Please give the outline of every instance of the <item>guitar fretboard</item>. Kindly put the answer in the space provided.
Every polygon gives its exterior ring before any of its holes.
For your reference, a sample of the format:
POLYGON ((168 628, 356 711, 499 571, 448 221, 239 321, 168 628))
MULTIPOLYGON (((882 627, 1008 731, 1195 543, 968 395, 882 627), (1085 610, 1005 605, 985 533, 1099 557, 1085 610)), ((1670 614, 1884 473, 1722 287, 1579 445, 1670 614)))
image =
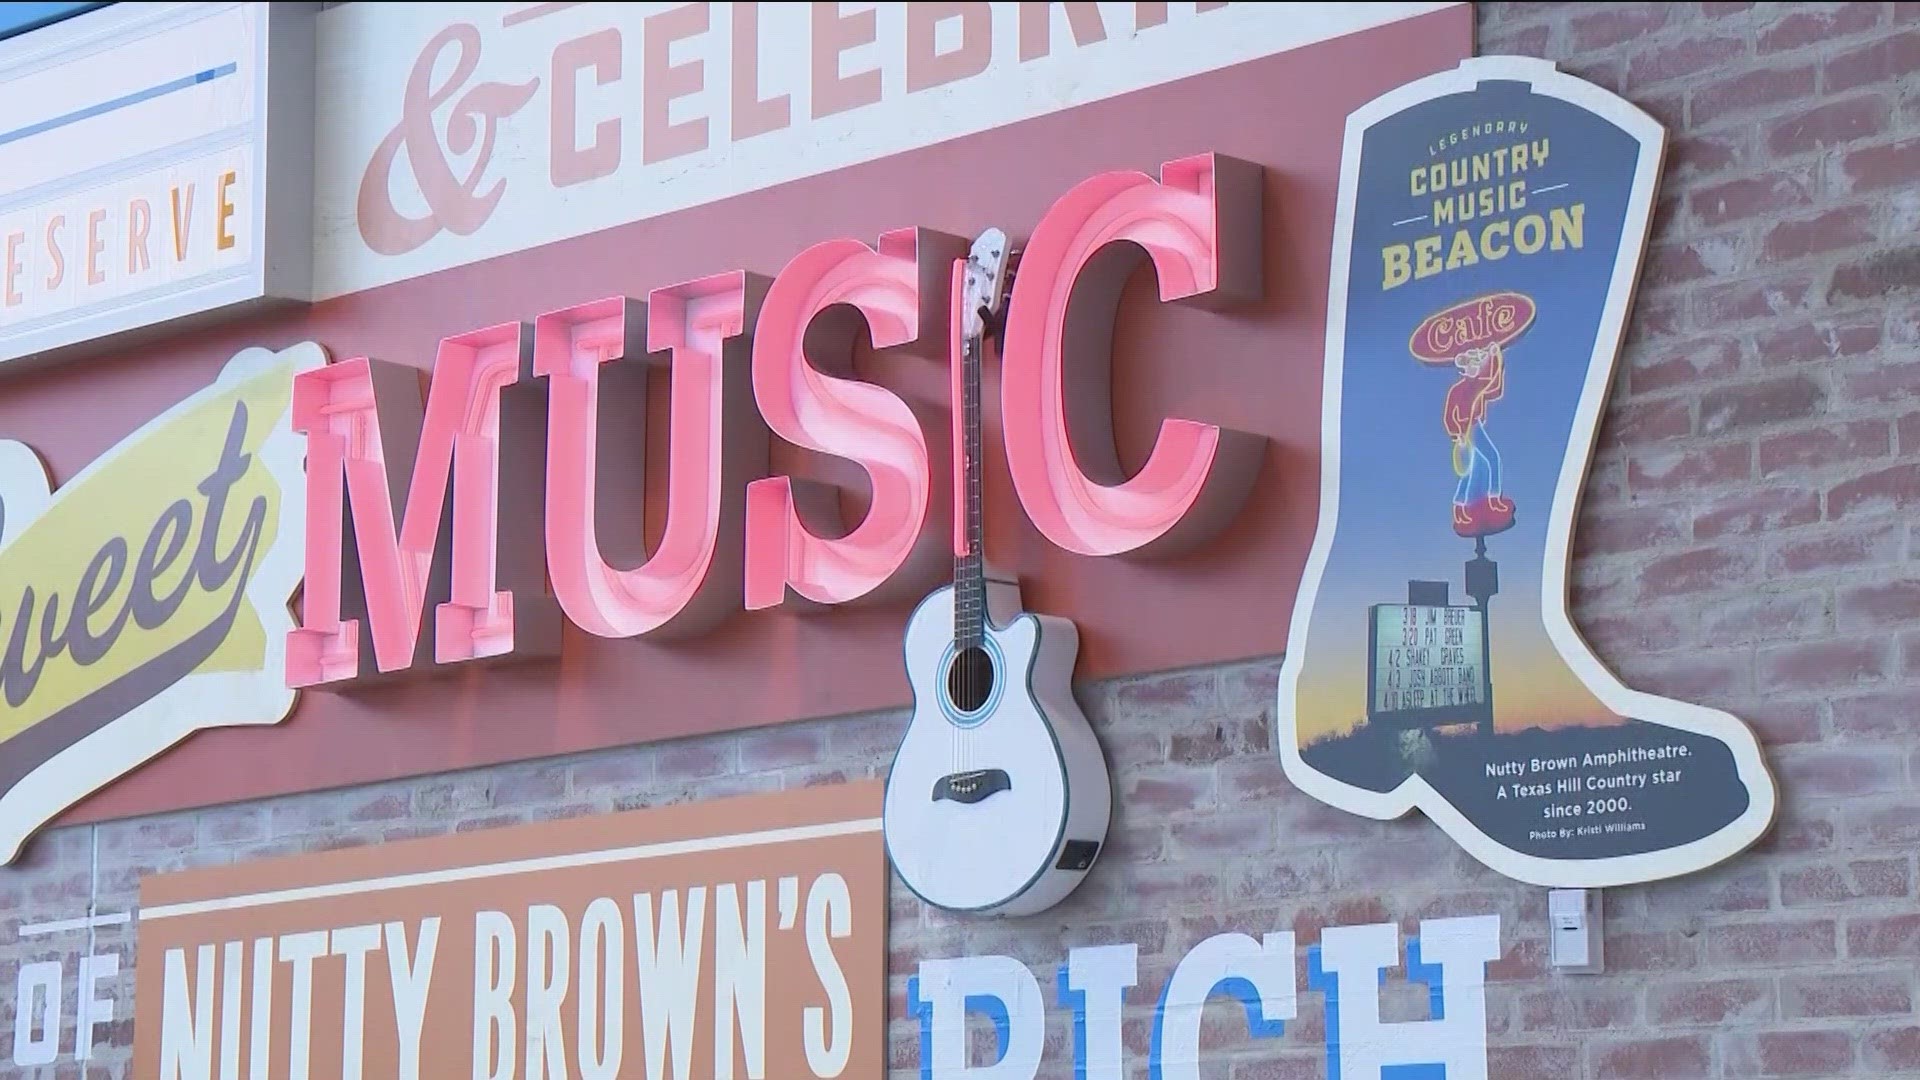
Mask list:
POLYGON ((979 646, 984 638, 986 603, 982 521, 981 398, 981 372, 984 334, 968 336, 962 355, 962 490, 964 551, 956 556, 954 586, 956 648, 961 650, 979 646))

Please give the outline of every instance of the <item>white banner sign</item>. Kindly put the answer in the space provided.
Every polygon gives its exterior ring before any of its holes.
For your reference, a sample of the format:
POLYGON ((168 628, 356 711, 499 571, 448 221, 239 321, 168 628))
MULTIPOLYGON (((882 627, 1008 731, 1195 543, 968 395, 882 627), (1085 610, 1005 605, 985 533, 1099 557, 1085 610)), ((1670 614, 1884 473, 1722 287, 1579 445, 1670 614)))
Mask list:
POLYGON ((318 123, 315 299, 345 294, 812 176, 1258 58, 1454 5, 1442 3, 1198 3, 646 3, 346 4, 321 14, 320 100, 329 104, 318 123))

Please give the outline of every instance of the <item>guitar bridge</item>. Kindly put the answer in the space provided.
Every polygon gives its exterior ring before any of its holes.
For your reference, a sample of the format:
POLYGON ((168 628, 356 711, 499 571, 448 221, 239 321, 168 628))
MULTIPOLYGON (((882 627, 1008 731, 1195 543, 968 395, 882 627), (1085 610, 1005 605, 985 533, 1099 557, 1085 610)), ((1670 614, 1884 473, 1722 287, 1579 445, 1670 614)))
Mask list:
POLYGON ((936 781, 931 792, 931 802, 953 801, 966 805, 976 804, 1000 792, 1012 790, 1010 776, 1002 769, 988 769, 949 774, 936 781))

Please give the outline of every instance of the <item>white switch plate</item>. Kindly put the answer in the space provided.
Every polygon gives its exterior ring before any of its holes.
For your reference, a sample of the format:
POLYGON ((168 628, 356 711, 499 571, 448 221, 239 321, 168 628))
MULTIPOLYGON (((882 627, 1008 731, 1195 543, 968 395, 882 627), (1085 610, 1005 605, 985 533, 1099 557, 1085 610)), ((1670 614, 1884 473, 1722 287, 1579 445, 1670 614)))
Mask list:
POLYGON ((1594 974, 1604 971, 1604 939, 1602 931, 1601 892, 1596 889, 1557 889, 1550 891, 1548 906, 1550 967, 1554 970, 1571 974, 1594 974))

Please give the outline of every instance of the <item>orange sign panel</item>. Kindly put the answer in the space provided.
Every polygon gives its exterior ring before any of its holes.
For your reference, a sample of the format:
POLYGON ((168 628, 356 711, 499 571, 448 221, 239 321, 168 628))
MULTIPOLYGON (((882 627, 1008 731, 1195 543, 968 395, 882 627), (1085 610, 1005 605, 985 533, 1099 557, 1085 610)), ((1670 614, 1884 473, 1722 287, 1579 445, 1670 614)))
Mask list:
POLYGON ((142 883, 135 1076, 177 1080, 470 1076, 480 1078, 883 1077, 885 1065, 887 871, 880 829, 881 783, 867 782, 482 832, 151 877, 142 883))

